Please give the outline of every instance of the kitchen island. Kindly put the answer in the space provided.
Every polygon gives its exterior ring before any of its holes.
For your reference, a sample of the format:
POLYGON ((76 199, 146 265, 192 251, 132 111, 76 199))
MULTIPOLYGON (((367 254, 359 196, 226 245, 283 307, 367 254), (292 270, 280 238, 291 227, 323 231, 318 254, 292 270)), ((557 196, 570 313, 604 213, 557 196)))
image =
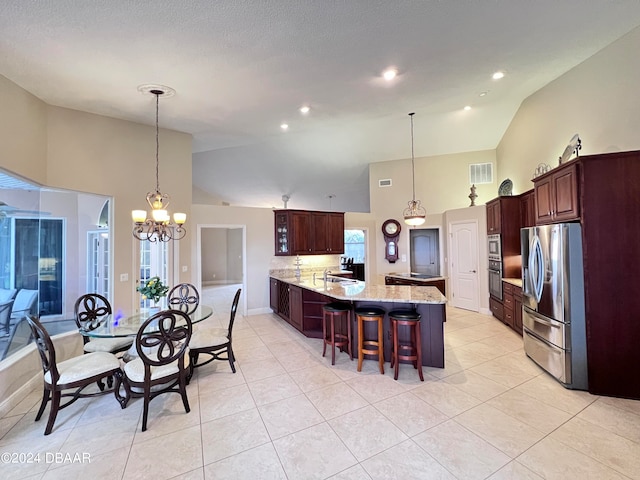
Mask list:
MULTIPOLYGON (((444 368, 444 344, 443 323, 446 318, 446 299, 436 287, 420 287, 400 285, 368 285, 360 281, 339 279, 325 282, 320 274, 315 280, 311 277, 300 278, 270 275, 271 309, 308 337, 322 338, 322 306, 336 300, 351 303, 355 309, 361 306, 377 306, 387 312, 397 309, 416 309, 421 316, 422 362, 424 366, 444 368)), ((386 314, 383 325, 385 361, 391 361, 391 331, 390 322, 386 314)), ((355 326, 355 316, 352 314, 352 351, 356 353, 357 339, 357 330, 355 326)), ((375 337, 374 325, 365 325, 366 338, 375 337)))
POLYGON ((441 276, 416 273, 399 273, 393 272, 385 275, 385 285, 403 285, 426 286, 432 286, 438 288, 443 295, 446 295, 445 286, 445 278, 441 276))

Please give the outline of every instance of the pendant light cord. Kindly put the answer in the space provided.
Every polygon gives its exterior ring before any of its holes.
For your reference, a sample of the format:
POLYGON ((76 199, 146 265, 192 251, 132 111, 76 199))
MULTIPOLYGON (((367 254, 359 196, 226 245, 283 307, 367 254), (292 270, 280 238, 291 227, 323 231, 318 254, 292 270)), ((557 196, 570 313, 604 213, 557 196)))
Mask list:
POLYGON ((160 192, 159 187, 159 99, 160 93, 155 93, 156 97, 156 192, 160 192))
POLYGON ((413 116, 416 112, 409 113, 409 114, 411 122, 411 147, 412 169, 412 191, 413 195, 412 198, 415 203, 415 177, 414 154, 414 135, 413 116))

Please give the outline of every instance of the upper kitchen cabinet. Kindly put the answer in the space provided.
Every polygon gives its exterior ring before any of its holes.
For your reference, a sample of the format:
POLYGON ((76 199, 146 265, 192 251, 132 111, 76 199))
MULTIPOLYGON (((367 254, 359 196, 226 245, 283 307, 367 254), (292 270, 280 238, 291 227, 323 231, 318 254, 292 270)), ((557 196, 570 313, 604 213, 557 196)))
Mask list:
POLYGON ((344 254, 344 213, 297 210, 279 210, 274 212, 275 216, 275 255, 280 256, 330 254, 344 254))
POLYGON ((578 162, 573 161, 552 170, 541 176, 533 179, 534 184, 535 196, 536 224, 539 225, 577 220, 581 219, 578 201, 578 162))
POLYGON ((520 195, 521 226, 523 228, 528 227, 532 227, 536 225, 535 200, 535 194, 533 189, 532 189, 520 195))
POLYGON ((519 242, 520 235, 519 231, 521 227, 520 200, 519 196, 501 196, 486 203, 487 217, 487 233, 490 235, 497 234, 501 234, 501 242, 502 256, 511 255, 519 255, 520 247, 519 242))
POLYGON ((500 209, 500 197, 486 203, 487 227, 487 234, 498 234, 501 232, 500 209))

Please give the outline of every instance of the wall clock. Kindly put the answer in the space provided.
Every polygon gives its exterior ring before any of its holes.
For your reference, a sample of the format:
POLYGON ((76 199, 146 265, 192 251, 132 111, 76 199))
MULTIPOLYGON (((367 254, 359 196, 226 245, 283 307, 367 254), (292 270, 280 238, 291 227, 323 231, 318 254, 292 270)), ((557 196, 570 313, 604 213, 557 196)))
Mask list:
POLYGON ((385 242, 385 259, 391 263, 395 263, 398 259, 398 240, 401 230, 401 226, 399 222, 393 219, 387 219, 382 226, 382 231, 385 242))

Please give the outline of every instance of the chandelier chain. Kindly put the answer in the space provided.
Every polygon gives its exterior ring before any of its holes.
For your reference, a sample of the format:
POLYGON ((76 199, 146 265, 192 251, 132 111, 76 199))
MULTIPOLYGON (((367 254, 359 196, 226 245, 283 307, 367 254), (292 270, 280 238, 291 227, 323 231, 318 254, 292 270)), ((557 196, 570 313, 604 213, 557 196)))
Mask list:
POLYGON ((409 113, 410 117, 411 131, 411 146, 412 168, 412 198, 415 202, 415 169, 414 162, 415 164, 414 155, 414 135, 413 116, 416 112, 411 112, 413 113, 409 113))
POLYGON ((160 93, 155 93, 156 99, 156 119, 155 117, 156 125, 156 192, 158 193, 160 192, 159 185, 159 99, 160 93))

